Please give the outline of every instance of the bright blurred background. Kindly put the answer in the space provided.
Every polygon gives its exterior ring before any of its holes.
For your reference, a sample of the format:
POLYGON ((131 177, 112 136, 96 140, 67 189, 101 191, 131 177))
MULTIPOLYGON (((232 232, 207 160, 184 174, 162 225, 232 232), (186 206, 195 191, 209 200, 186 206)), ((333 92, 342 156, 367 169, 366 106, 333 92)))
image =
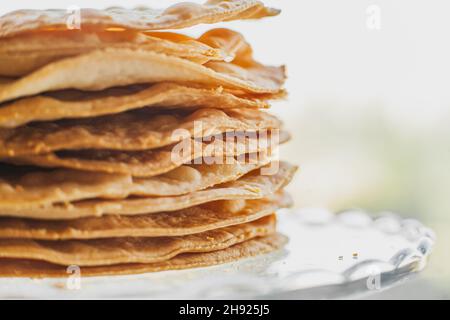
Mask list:
MULTIPOLYGON (((254 46, 256 57, 263 62, 273 64, 287 64, 289 74, 289 100, 276 103, 273 110, 284 119, 295 138, 282 149, 282 157, 300 165, 302 170, 290 188, 295 197, 297 207, 327 207, 333 210, 358 207, 374 212, 390 210, 405 216, 417 218, 435 230, 439 239, 427 270, 413 281, 380 295, 385 298, 450 298, 450 89, 450 38, 450 1, 443 0, 267 0, 266 3, 283 10, 281 16, 256 22, 235 22, 222 25, 241 31, 254 46)), ((20 8, 65 8, 71 5, 101 8, 114 5, 165 7, 179 1, 117 0, 39 0, 2 1, 0 8, 1 14, 20 8)), ((192 35, 197 35, 210 27, 202 26, 186 31, 192 35)))

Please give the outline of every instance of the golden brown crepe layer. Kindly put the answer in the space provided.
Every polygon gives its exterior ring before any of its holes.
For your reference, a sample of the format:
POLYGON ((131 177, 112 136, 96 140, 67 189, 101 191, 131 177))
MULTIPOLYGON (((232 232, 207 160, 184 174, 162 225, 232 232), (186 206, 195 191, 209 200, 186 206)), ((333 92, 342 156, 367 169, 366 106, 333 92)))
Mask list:
POLYGON ((265 132, 256 132, 250 133, 238 132, 232 135, 228 134, 213 137, 206 137, 202 139, 187 139, 174 145, 154 149, 137 151, 103 150, 95 149, 58 151, 52 153, 20 156, 11 158, 2 158, 1 161, 19 165, 32 165, 51 168, 57 167, 89 171, 122 174, 126 174, 135 177, 150 177, 166 173, 184 164, 211 163, 228 163, 234 157, 241 159, 255 153, 266 153, 270 155, 275 151, 279 144, 289 141, 291 137, 288 132, 276 129, 265 132), (175 158, 173 152, 177 145, 186 146, 175 158))
POLYGON ((136 237, 78 240, 52 241, 21 239, 0 239, 0 258, 13 258, 45 261, 61 265, 96 266, 102 266, 129 263, 153 263, 168 260, 182 253, 207 252, 211 251, 222 250, 236 244, 250 239, 275 233, 276 217, 272 215, 249 223, 212 230, 197 234, 169 237, 136 237))
POLYGON ((188 138, 200 138, 231 131, 241 131, 246 130, 253 131, 277 129, 282 125, 281 121, 274 116, 262 111, 242 109, 219 110, 215 109, 201 109, 194 111, 179 110, 163 111, 158 111, 147 109, 142 109, 130 112, 102 117, 51 122, 34 123, 16 128, 10 129, 0 129, 0 157, 8 157, 47 153, 60 150, 77 149, 141 150, 156 148, 167 146, 188 138))
POLYGON ((222 86, 228 88, 255 94, 276 94, 281 91, 286 77, 284 67, 272 67, 259 64, 245 68, 234 64, 223 62, 208 63, 203 65, 184 59, 159 53, 137 49, 100 49, 82 55, 66 58, 49 64, 19 79, 0 79, 0 102, 2 102, 46 92, 67 89, 76 89, 90 91, 97 91, 113 87, 144 83, 170 82, 199 84, 208 87, 222 86))
MULTIPOLYGON (((165 9, 160 9, 141 7, 130 9, 115 7, 103 10, 91 9, 82 9, 80 13, 81 30, 98 31, 110 30, 119 31, 123 29, 132 30, 151 30, 180 29, 201 24, 211 24, 226 21, 249 19, 259 19, 265 17, 278 15, 280 11, 276 9, 265 7, 262 2, 253 0, 210 0, 202 4, 185 2, 177 4, 165 9)), ((5 15, 0 18, 0 37, 8 37, 29 32, 35 32, 49 30, 68 30, 67 22, 71 15, 65 10, 18 10, 5 15)))
POLYGON ((298 168, 285 162, 275 161, 259 170, 254 171, 235 181, 229 182, 206 189, 179 196, 131 198, 121 200, 105 200, 95 199, 48 206, 37 206, 27 202, 17 203, 12 205, 0 203, 0 216, 6 216, 50 220, 75 219, 85 217, 98 217, 109 214, 129 215, 144 214, 166 211, 174 211, 214 201, 225 200, 259 199, 267 197, 281 189, 289 183, 298 168), (276 171, 276 174, 269 175, 272 171, 276 171))
POLYGON ((190 86, 186 86, 173 83, 159 83, 151 85, 139 85, 109 89, 99 92, 65 91, 21 99, 0 106, 0 127, 7 128, 14 128, 35 121, 48 121, 69 118, 86 118, 118 113, 146 107, 183 108, 190 108, 194 107, 201 108, 229 109, 236 108, 268 108, 268 103, 261 99, 268 98, 272 96, 250 97, 239 97, 220 87, 210 89, 190 86))
MULTIPOLYGON (((181 254, 169 260, 150 264, 125 264, 109 266, 89 267, 84 267, 80 268, 80 276, 96 276, 119 275, 135 274, 173 270, 203 267, 222 264, 271 252, 281 249, 288 241, 285 236, 278 234, 252 239, 222 250, 205 253, 189 253, 181 254)), ((73 268, 68 268, 41 261, 32 260, 10 259, 0 259, 0 277, 29 277, 33 278, 56 277, 62 277, 66 278, 74 273, 73 268)))
POLYGON ((174 56, 202 64, 212 60, 222 60, 227 59, 226 54, 219 49, 212 48, 193 39, 189 42, 179 43, 153 37, 144 33, 130 32, 103 32, 97 33, 75 32, 59 31, 52 31, 48 32, 41 32, 37 38, 35 33, 12 38, 0 39, 0 75, 6 77, 20 77, 32 72, 52 62, 66 58, 86 53, 97 49, 114 48, 140 49, 174 56))
POLYGON ((160 53, 185 59, 201 64, 211 61, 223 61, 235 63, 244 67, 259 65, 254 61, 251 47, 246 41, 242 35, 237 32, 226 29, 212 29, 197 39, 180 34, 169 32, 140 32, 127 30, 122 32, 110 31, 95 32, 75 31, 49 31, 22 35, 10 38, 0 39, 0 75, 7 77, 17 77, 26 75, 52 62, 66 58, 83 54, 100 49, 138 49, 160 53))
POLYGON ((0 238, 50 240, 91 239, 122 237, 158 237, 181 236, 203 232, 238 224, 247 223, 271 214, 281 208, 291 207, 292 203, 291 197, 285 193, 278 193, 267 198, 255 200, 226 200, 209 203, 198 206, 171 212, 163 212, 132 216, 109 215, 98 218, 86 218, 60 221, 23 219, 19 218, 0 218, 0 238))
POLYGON ((269 163, 270 159, 264 154, 258 154, 251 160, 241 162, 233 158, 222 164, 206 163, 195 165, 183 165, 167 173, 157 176, 145 178, 134 177, 127 175, 102 174, 98 173, 94 176, 91 172, 68 170, 44 171, 34 171, 21 175, 14 175, 9 172, 9 179, 1 179, 0 187, 3 191, 0 195, 0 205, 17 206, 24 202, 30 205, 44 206, 59 203, 97 198, 110 199, 122 199, 132 196, 175 196, 197 191, 223 183, 235 180, 248 173, 269 163))

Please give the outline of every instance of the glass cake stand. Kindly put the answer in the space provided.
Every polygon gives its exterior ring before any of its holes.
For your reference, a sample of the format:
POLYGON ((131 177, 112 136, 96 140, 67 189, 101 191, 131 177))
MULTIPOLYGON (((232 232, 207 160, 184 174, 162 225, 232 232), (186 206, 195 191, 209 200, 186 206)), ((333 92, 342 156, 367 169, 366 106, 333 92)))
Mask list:
POLYGON ((405 281, 424 268, 434 243, 434 233, 417 220, 403 219, 394 214, 386 212, 378 214, 375 218, 360 210, 350 210, 335 214, 323 209, 310 209, 298 210, 279 210, 279 231, 291 238, 286 247, 278 252, 217 266, 189 270, 169 271, 140 275, 92 278, 82 278, 75 286, 66 279, 47 279, 37 280, 22 278, 0 278, 0 298, 75 299, 118 299, 249 299, 253 298, 290 299, 356 298, 391 287, 405 281))

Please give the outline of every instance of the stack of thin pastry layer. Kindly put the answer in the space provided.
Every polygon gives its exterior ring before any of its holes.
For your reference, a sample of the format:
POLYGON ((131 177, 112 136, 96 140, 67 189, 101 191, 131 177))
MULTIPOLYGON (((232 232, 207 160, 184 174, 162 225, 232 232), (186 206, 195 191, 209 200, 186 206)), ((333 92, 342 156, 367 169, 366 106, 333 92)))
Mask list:
POLYGON ((166 29, 180 29, 198 24, 243 19, 258 19, 280 13, 254 0, 211 0, 203 5, 184 3, 163 10, 114 8, 103 10, 83 9, 80 13, 81 29, 71 29, 66 10, 23 10, 0 17, 0 259, 0 276, 19 276, 42 277, 67 275, 68 266, 79 266, 82 275, 126 274, 214 265, 276 250, 286 242, 285 237, 276 233, 276 210, 291 205, 291 198, 282 190, 296 172, 296 167, 273 158, 273 149, 290 138, 279 119, 261 109, 269 107, 268 100, 284 97, 285 68, 266 66, 254 60, 251 47, 239 33, 226 29, 212 29, 196 39, 166 29))

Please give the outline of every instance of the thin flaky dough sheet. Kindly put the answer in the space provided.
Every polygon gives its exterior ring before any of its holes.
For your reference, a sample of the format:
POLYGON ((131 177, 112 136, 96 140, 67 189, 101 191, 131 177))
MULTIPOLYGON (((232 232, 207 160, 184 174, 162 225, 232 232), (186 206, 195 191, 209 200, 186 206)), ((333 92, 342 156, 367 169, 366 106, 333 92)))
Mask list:
MULTIPOLYGON (((80 9, 80 26, 81 30, 102 31, 111 28, 119 28, 137 30, 154 30, 179 29, 201 24, 210 24, 225 21, 248 19, 259 19, 265 17, 278 15, 280 11, 276 9, 265 7, 262 2, 254 0, 210 0, 202 4, 188 2, 180 3, 165 9, 160 9, 141 7, 130 9, 115 7, 103 10, 89 9, 80 9)), ((0 18, 0 37, 9 37, 20 34, 45 30, 67 30, 71 15, 75 18, 76 11, 72 13, 65 10, 18 10, 5 15, 0 18)))
POLYGON ((87 218, 59 221, 47 221, 16 218, 0 218, 0 238, 5 239, 67 240, 74 239, 93 239, 123 237, 156 237, 179 236, 204 232, 233 225, 250 222, 271 214, 279 209, 292 206, 292 198, 286 193, 280 192, 267 198, 255 200, 226 200, 209 203, 198 206, 171 212, 164 212, 131 216, 109 215, 98 218, 87 218))
POLYGON ((186 139, 179 144, 186 147, 174 157, 173 151, 177 144, 155 149, 136 151, 104 150, 93 149, 79 150, 69 150, 44 154, 22 156, 2 159, 2 161, 19 165, 33 165, 41 167, 74 169, 86 171, 125 174, 137 177, 150 177, 166 173, 184 164, 196 164, 198 160, 203 163, 206 159, 211 159, 216 163, 229 163, 228 159, 233 157, 242 158, 249 154, 264 153, 273 154, 279 145, 290 140, 290 134, 285 131, 272 130, 264 133, 264 136, 258 132, 253 133, 237 132, 232 139, 224 133, 220 139, 208 139, 186 139))
POLYGON ((245 67, 230 63, 218 61, 202 65, 185 59, 145 50, 120 49, 106 48, 53 62, 19 79, 0 79, 0 102, 2 102, 45 92, 67 89, 76 89, 90 91, 96 91, 113 87, 144 83, 170 82, 199 84, 208 87, 222 86, 228 88, 254 94, 276 94, 282 91, 286 76, 285 66, 278 67, 266 66, 258 64, 245 67))
POLYGON ((297 170, 296 166, 283 162, 274 161, 268 165, 252 172, 235 181, 229 182, 206 189, 179 196, 156 197, 129 198, 122 200, 103 200, 97 199, 58 204, 47 206, 37 206, 26 202, 10 204, 0 203, 0 211, 2 216, 6 216, 50 220, 56 220, 75 219, 85 217, 98 217, 109 214, 130 215, 154 213, 158 212, 179 210, 214 201, 225 200, 259 199, 270 196, 288 184, 297 170))
POLYGON ((185 59, 201 64, 211 61, 224 61, 246 67, 261 65, 254 60, 251 46, 240 33, 223 28, 209 30, 198 38, 192 38, 182 34, 167 32, 105 31, 101 32, 65 31, 49 31, 22 35, 17 37, 0 39, 0 75, 7 77, 20 77, 32 72, 50 63, 66 58, 88 53, 95 50, 108 48, 117 49, 138 49, 160 53, 185 59))
POLYGON ((186 110, 161 110, 141 109, 119 114, 95 118, 77 119, 55 122, 45 122, 35 123, 11 129, 0 129, 0 157, 10 157, 34 154, 42 154, 60 150, 81 149, 136 150, 143 150, 167 146, 188 138, 200 138, 232 131, 256 131, 282 128, 282 123, 278 118, 263 111, 247 109, 228 109, 224 110, 203 108, 194 111, 186 110))
POLYGON ((97 49, 116 48, 138 49, 161 53, 178 57, 202 64, 212 60, 228 60, 227 54, 218 48, 212 48, 194 39, 184 42, 175 42, 138 32, 114 32, 88 33, 79 31, 71 32, 48 31, 37 34, 29 34, 12 38, 0 39, 0 75, 7 77, 20 77, 32 72, 52 62, 66 58, 86 53, 97 49))
POLYGON ((139 85, 109 89, 99 92, 64 91, 51 94, 35 96, 18 100, 2 105, 0 109, 0 128, 12 128, 38 121, 48 121, 71 118, 84 118, 95 117, 123 112, 135 109, 151 107, 178 108, 214 108, 218 109, 249 108, 256 109, 269 107, 268 103, 263 100, 267 98, 277 98, 276 96, 250 97, 240 97, 220 87, 210 89, 171 83, 159 83, 151 85, 139 85))
POLYGON ((212 230, 197 234, 171 237, 127 237, 102 239, 80 240, 51 241, 22 239, 0 239, 0 258, 10 258, 40 260, 65 266, 71 265, 86 266, 103 266, 127 263, 154 263, 168 260, 182 253, 205 252, 222 250, 236 244, 250 239, 275 233, 276 219, 274 214, 248 223, 212 230))
MULTIPOLYGON (((16 174, 9 172, 7 177, 0 179, 0 207, 4 205, 11 206, 26 203, 31 206, 42 206, 96 198, 111 199, 122 199, 133 196, 176 196, 205 189, 223 183, 236 180, 244 175, 265 165, 270 162, 270 158, 261 153, 250 160, 242 162, 233 158, 222 164, 206 163, 195 165, 183 165, 167 173, 153 177, 141 178, 125 175, 105 174, 63 169, 51 171, 32 170, 23 174, 16 174)), ((16 168, 7 166, 11 171, 16 168)))
MULTIPOLYGON (((169 260, 150 264, 124 264, 108 266, 90 267, 83 267, 79 269, 79 276, 99 276, 120 275, 137 274, 170 270, 177 270, 204 267, 222 264, 255 256, 265 254, 281 249, 288 241, 286 237, 280 234, 276 234, 267 236, 255 238, 230 247, 226 249, 205 253, 189 253, 181 254, 169 260)), ((32 260, 10 259, 0 259, 0 277, 23 277, 38 278, 51 277, 64 278, 74 274, 74 269, 61 266, 41 261, 32 260)))

